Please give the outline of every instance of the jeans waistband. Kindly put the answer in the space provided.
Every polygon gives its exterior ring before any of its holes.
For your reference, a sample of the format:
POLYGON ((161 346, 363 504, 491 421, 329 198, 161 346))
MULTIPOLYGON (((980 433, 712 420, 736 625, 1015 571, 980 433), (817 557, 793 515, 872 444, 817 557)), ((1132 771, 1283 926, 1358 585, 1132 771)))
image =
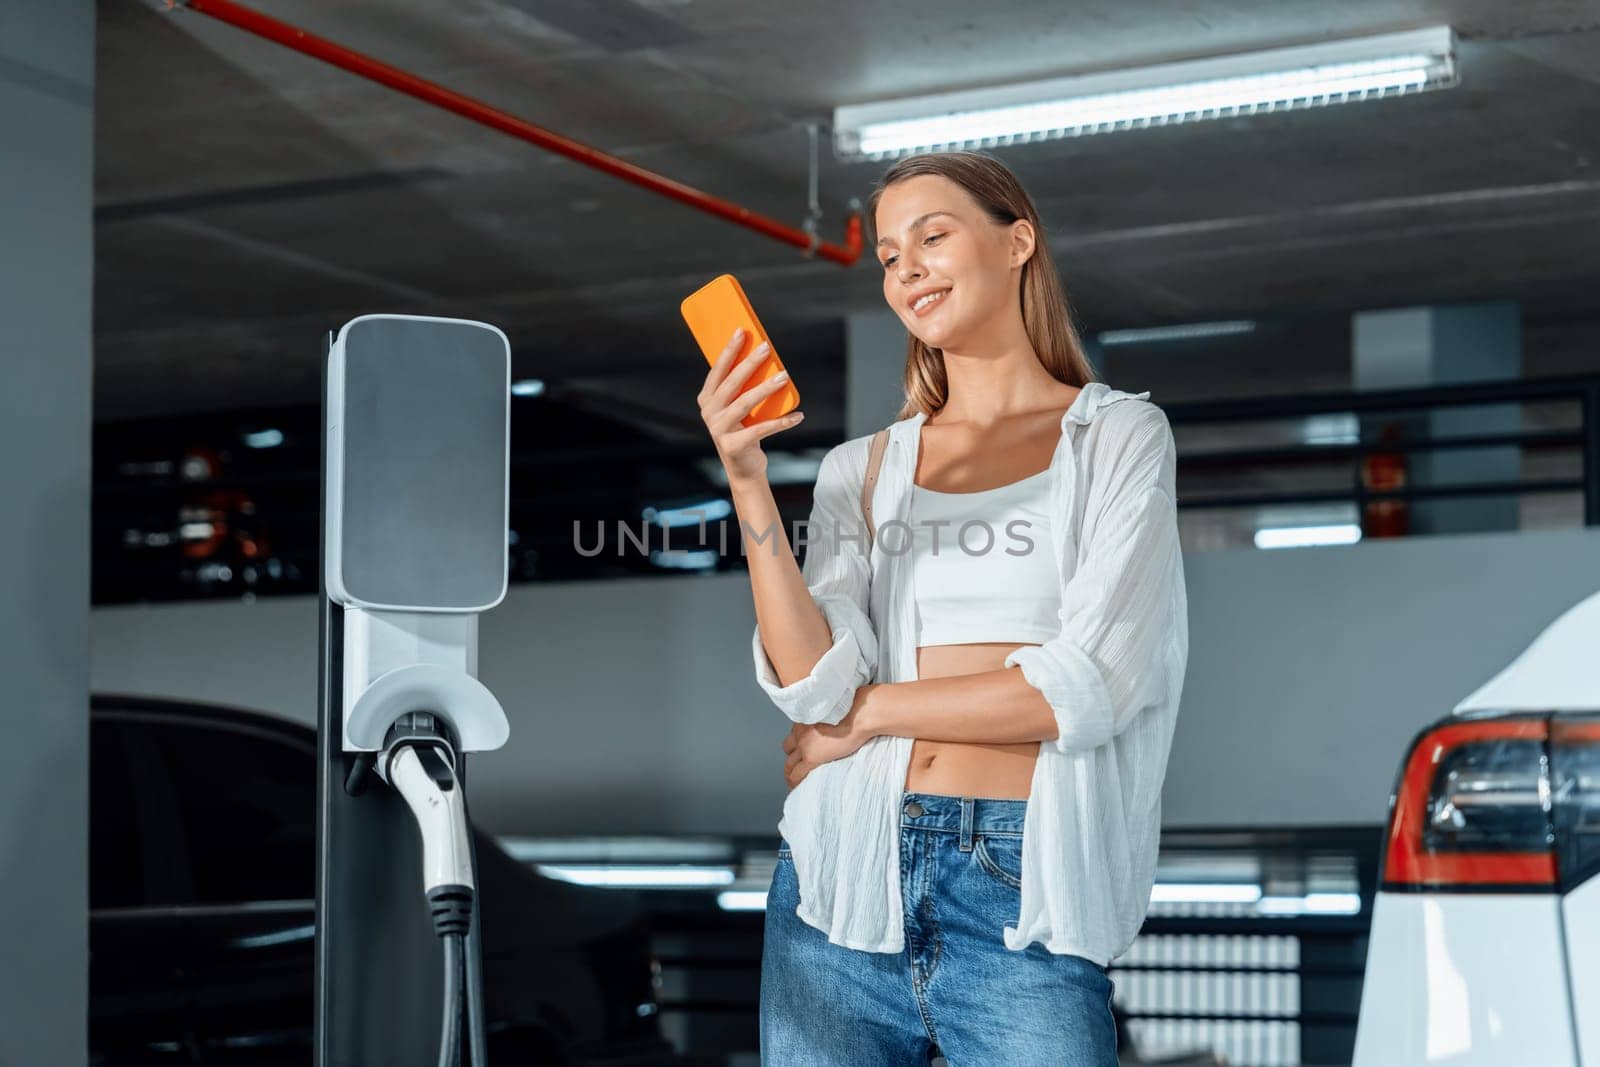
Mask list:
POLYGON ((901 827, 907 828, 961 833, 965 845, 973 833, 1023 833, 1027 800, 975 797, 962 797, 902 790, 901 802, 901 827))

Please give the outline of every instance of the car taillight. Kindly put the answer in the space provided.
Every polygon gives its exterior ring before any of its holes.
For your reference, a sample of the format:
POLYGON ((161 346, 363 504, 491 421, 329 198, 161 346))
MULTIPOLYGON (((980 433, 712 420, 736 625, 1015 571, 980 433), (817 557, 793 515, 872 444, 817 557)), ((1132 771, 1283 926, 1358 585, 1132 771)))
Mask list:
POLYGON ((1552 888, 1557 881, 1550 785, 1549 726, 1546 717, 1515 716, 1482 721, 1454 720, 1433 727, 1418 738, 1407 757, 1395 793, 1384 866, 1384 888, 1405 890, 1516 889, 1552 888))
POLYGON ((1408 754, 1395 791, 1384 864, 1384 889, 1502 891, 1567 889, 1600 873, 1600 715, 1513 715, 1481 720, 1449 719, 1422 733, 1408 754))
POLYGON ((1581 716, 1556 716, 1550 721, 1551 787, 1559 879, 1564 891, 1600 874, 1600 715, 1581 716))

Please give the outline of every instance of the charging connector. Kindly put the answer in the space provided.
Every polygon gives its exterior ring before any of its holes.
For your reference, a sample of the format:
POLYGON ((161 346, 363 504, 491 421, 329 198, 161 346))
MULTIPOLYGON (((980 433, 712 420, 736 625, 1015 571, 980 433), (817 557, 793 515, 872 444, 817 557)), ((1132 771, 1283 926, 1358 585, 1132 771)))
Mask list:
POLYGON ((475 857, 464 793, 456 773, 456 749, 447 723, 426 711, 403 714, 389 730, 375 764, 376 772, 402 796, 417 821, 422 840, 424 888, 435 932, 443 942, 445 974, 444 1024, 441 1030, 440 1065, 453 1065, 459 1059, 461 1014, 464 1001, 468 1016, 473 1067, 486 1067, 480 965, 473 941, 475 913, 475 857))
POLYGON ((464 887, 469 896, 474 886, 466 813, 461 790, 455 776, 452 755, 447 744, 432 740, 416 740, 408 738, 387 751, 379 763, 380 773, 394 786, 411 809, 420 829, 423 852, 423 889, 431 897, 435 890, 444 887, 464 887))

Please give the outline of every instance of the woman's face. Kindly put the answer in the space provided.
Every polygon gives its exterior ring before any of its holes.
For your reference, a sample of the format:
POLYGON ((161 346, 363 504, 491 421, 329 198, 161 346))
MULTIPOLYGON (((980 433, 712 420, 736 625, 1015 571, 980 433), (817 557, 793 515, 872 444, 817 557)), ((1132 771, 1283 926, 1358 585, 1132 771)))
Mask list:
POLYGON ((1018 312, 1015 268, 1020 268, 1032 246, 1025 220, 1003 226, 995 223, 961 186, 939 175, 921 175, 895 182, 881 193, 874 217, 880 240, 875 252, 883 271, 883 290, 886 301, 914 336, 933 348, 959 350, 999 316, 1018 312))

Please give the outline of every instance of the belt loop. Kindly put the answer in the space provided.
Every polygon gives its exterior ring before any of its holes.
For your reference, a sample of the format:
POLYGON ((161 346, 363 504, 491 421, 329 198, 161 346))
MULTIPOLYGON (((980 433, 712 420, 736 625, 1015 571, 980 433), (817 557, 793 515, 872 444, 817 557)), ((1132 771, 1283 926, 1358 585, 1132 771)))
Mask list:
POLYGON ((971 797, 960 797, 960 819, 959 852, 972 852, 973 842, 973 829, 975 800, 971 797))

